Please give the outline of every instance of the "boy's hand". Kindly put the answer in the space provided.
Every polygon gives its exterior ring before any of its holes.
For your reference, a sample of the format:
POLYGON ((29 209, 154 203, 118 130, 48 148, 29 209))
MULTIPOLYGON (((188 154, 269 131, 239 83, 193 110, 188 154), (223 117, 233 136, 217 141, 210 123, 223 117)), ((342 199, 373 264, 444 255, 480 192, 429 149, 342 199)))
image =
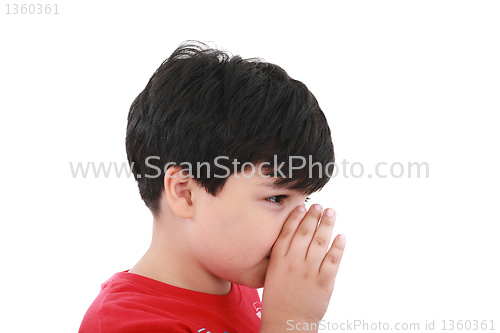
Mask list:
POLYGON ((325 314, 334 287, 334 283, 345 246, 345 238, 341 235, 337 236, 329 250, 328 248, 335 221, 336 215, 333 209, 327 209, 322 216, 322 208, 318 205, 313 205, 306 214, 305 207, 295 208, 286 221, 279 236, 274 245, 268 267, 263 294, 261 332, 286 332, 292 329, 290 325, 304 330, 306 323, 310 329, 311 324, 316 324, 314 331, 318 329, 319 322, 325 314), (320 226, 316 226, 321 218, 320 226))

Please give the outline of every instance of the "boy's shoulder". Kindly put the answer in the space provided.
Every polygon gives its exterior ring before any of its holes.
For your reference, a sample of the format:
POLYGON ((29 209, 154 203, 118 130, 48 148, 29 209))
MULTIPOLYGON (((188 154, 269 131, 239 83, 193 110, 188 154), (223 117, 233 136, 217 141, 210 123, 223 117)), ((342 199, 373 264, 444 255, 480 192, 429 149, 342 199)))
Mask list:
POLYGON ((258 332, 260 327, 260 300, 256 290, 244 286, 233 284, 230 292, 226 295, 212 295, 176 287, 142 276, 125 271, 114 274, 110 279, 103 283, 99 294, 86 313, 80 328, 79 333, 95 332, 198 332, 203 329, 207 331, 218 332, 258 332))

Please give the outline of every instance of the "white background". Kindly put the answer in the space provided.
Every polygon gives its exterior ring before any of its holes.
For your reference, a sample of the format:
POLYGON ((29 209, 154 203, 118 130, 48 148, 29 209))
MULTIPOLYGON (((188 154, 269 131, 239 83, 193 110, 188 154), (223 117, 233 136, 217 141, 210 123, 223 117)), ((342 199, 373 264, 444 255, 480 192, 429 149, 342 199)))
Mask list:
POLYGON ((370 323, 420 323, 435 320, 436 330, 442 329, 442 320, 494 320, 494 329, 500 330, 499 276, 499 199, 500 23, 500 4, 496 1, 406 1, 284 2, 178 1, 119 3, 57 1, 59 15, 6 14, 8 1, 0 6, 1 170, 0 254, 1 258, 1 293, 0 332, 76 332, 84 314, 104 281, 114 273, 132 267, 149 246, 152 217, 142 202, 133 178, 72 178, 69 162, 125 162, 125 131, 128 108, 156 68, 183 40, 192 39, 211 42, 242 57, 259 57, 282 66, 294 78, 303 81, 316 96, 331 126, 337 161, 362 162, 366 174, 360 178, 337 176, 319 193, 312 196, 313 201, 336 209, 338 214, 336 232, 347 235, 347 246, 326 319, 332 323, 360 320, 370 323), (377 162, 428 162, 430 178, 367 177, 377 162))

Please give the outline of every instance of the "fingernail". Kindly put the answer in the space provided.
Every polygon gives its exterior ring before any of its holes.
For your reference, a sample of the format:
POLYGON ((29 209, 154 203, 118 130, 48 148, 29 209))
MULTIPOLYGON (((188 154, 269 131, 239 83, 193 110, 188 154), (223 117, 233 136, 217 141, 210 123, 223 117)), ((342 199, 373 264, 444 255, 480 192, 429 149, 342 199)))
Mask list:
POLYGON ((296 209, 300 212, 303 212, 307 209, 303 206, 301 206, 296 209))
POLYGON ((313 207, 315 210, 319 211, 323 208, 318 204, 314 204, 313 207))
POLYGON ((335 213, 334 210, 329 208, 329 209, 326 210, 325 213, 327 216, 332 217, 334 214, 335 213))
POLYGON ((345 237, 343 234, 340 234, 338 237, 338 239, 339 241, 344 242, 346 238, 345 237))

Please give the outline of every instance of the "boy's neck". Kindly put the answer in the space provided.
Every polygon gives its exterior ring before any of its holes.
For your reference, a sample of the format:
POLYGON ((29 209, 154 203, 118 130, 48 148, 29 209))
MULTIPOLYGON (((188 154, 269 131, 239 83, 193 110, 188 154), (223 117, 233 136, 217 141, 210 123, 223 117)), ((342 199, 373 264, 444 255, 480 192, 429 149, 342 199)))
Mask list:
POLYGON ((182 237, 178 237, 181 230, 166 230, 167 221, 154 221, 153 236, 150 247, 145 254, 129 272, 143 276, 177 287, 204 293, 218 295, 224 295, 229 293, 231 289, 231 283, 212 275, 201 267, 189 253, 186 246, 182 244, 182 237))

